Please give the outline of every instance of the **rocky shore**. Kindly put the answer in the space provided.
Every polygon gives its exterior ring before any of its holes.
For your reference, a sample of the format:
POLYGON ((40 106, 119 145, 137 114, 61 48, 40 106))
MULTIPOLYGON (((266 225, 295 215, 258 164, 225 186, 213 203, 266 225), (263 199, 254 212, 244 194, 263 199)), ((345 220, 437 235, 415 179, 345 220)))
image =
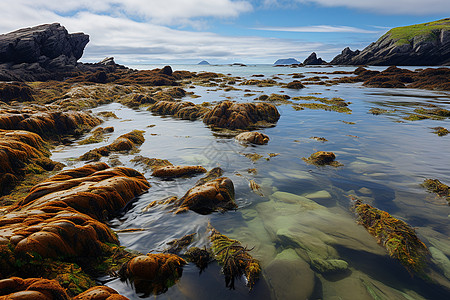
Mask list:
MULTIPOLYGON (((229 100, 198 103, 183 100, 187 96, 195 96, 191 90, 197 86, 220 89, 225 92, 252 87, 277 87, 299 91, 307 86, 362 82, 367 87, 413 88, 450 90, 448 69, 442 68, 412 71, 391 67, 381 72, 360 68, 337 79, 329 79, 318 76, 307 78, 302 74, 290 74, 295 80, 288 83, 272 78, 247 79, 209 72, 174 71, 169 66, 159 69, 138 71, 116 64, 112 57, 95 64, 78 63, 90 38, 84 33, 70 34, 60 24, 48 24, 20 30, 0 36, 0 227, 0 299, 87 299, 100 300, 128 299, 112 289, 98 284, 97 279, 105 275, 131 283, 136 292, 148 296, 164 293, 179 281, 186 264, 192 263, 202 271, 214 260, 220 265, 226 287, 235 288, 235 281, 244 276, 249 291, 258 285, 269 286, 274 297, 304 299, 317 295, 318 282, 348 276, 350 263, 340 257, 337 249, 354 248, 378 258, 386 254, 399 262, 409 273, 426 278, 428 249, 408 224, 358 199, 351 199, 359 221, 385 248, 387 252, 377 245, 360 225, 357 238, 350 232, 335 232, 329 229, 315 230, 313 216, 319 216, 322 224, 331 224, 334 229, 344 224, 355 224, 356 220, 339 216, 314 201, 332 198, 328 192, 301 196, 275 189, 264 188, 241 173, 257 174, 256 168, 232 172, 248 181, 249 190, 262 197, 269 191, 268 200, 242 210, 242 219, 250 219, 249 228, 257 214, 263 220, 264 234, 258 228, 249 235, 242 229, 243 242, 221 233, 212 224, 208 225, 209 236, 197 239, 206 242, 209 247, 197 248, 195 233, 171 241, 164 251, 141 253, 123 247, 109 222, 127 209, 136 198, 152 191, 152 185, 169 185, 196 176, 202 176, 183 194, 151 202, 142 211, 150 211, 158 207, 177 218, 190 213, 205 215, 237 210, 240 204, 232 178, 219 167, 208 169, 201 165, 175 165, 163 158, 152 158, 136 154, 145 141, 144 131, 134 129, 106 142, 108 135, 115 131, 113 127, 99 127, 106 119, 116 117, 113 113, 95 114, 89 109, 116 102, 136 110, 171 118, 201 122, 209 132, 221 138, 234 138, 233 142, 243 149, 262 147, 273 142, 269 135, 255 131, 275 127, 281 116, 279 105, 292 105, 294 113, 306 109, 316 109, 351 114, 350 103, 339 98, 308 96, 291 97, 285 94, 260 95, 251 102, 244 103, 229 100), (74 140, 88 134, 79 144, 93 144, 87 152, 72 159, 83 166, 73 168, 52 160, 50 153, 56 146, 73 144, 74 140), (147 178, 135 169, 123 166, 112 159, 107 163, 101 161, 116 154, 135 156, 129 161, 152 173, 147 178), (254 238, 260 235, 263 241, 274 241, 284 247, 278 252, 254 238), (286 284, 292 278, 302 283, 302 289, 286 284), (261 251, 258 259, 253 256, 254 246, 261 251), (297 228, 311 228, 303 233, 297 228), (104 146, 93 145, 105 141, 104 146)), ((343 167, 331 151, 317 151, 303 161, 313 168, 343 167)), ((450 114, 448 110, 435 107, 416 113, 422 116, 448 118, 450 114)), ((401 292, 380 284, 374 294, 400 298, 401 292)), ((358 289, 367 295, 373 286, 368 275, 358 289)), ((303 64, 308 65, 327 64, 314 53, 303 64)), ((254 163, 263 156, 255 153, 241 153, 254 163)), ((296 176, 309 181, 312 176, 306 172, 296 176)), ((268 153, 267 162, 280 153, 268 153)), ((355 54, 348 49, 344 55, 352 58, 355 54)), ((326 142, 325 138, 312 137, 315 141, 326 142)), ((442 276, 432 273, 443 282, 442 276)))

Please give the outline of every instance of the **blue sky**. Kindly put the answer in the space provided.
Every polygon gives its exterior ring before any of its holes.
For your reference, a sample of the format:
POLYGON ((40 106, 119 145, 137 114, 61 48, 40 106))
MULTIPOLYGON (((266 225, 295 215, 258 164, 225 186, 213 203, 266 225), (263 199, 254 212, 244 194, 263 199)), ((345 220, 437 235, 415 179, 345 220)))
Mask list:
POLYGON ((212 63, 272 63, 279 58, 295 58, 302 61, 313 51, 326 60, 330 60, 348 45, 352 50, 364 48, 391 28, 442 19, 450 16, 450 0, 358 0, 181 0, 18 0, 12 1, 0 0, 0 32, 5 33, 17 29, 45 23, 59 22, 71 32, 84 32, 90 35, 90 41, 81 60, 85 62, 94 62, 113 55, 117 62, 124 64, 159 63, 196 63, 204 59, 212 63))

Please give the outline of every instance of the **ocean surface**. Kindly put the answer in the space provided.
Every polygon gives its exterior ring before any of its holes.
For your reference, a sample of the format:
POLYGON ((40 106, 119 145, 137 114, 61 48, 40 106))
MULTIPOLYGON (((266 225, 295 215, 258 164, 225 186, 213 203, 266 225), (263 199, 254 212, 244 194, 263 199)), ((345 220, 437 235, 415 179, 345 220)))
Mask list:
MULTIPOLYGON (((449 299, 450 275, 450 208, 446 200, 428 192, 421 185, 426 178, 436 178, 450 185, 450 136, 434 135, 432 128, 440 126, 450 129, 450 119, 410 121, 403 119, 416 108, 433 105, 450 110, 450 92, 413 89, 385 89, 364 87, 361 83, 332 85, 308 85, 299 91, 279 87, 240 86, 238 81, 234 90, 226 91, 218 86, 188 86, 184 90, 194 93, 195 97, 187 96, 182 100, 197 103, 227 100, 250 103, 263 94, 285 94, 291 97, 312 96, 328 98, 339 97, 350 103, 351 114, 309 109, 295 111, 290 104, 277 105, 281 117, 275 127, 257 130, 270 136, 269 144, 260 146, 243 146, 230 137, 217 136, 201 121, 189 121, 155 115, 144 109, 131 109, 117 103, 96 107, 93 112, 113 111, 119 118, 106 120, 101 127, 112 126, 116 129, 105 142, 93 145, 67 145, 56 148, 51 159, 63 162, 71 168, 82 164, 73 160, 93 148, 111 143, 115 138, 134 129, 145 130, 145 142, 138 153, 112 155, 101 160, 109 163, 114 159, 145 174, 152 186, 149 191, 136 199, 110 225, 115 230, 138 228, 143 230, 118 234, 122 245, 143 253, 164 251, 169 241, 191 233, 197 233, 193 246, 208 247, 208 221, 219 231, 247 246, 252 256, 260 260, 263 270, 260 280, 250 292, 246 286, 244 278, 237 282, 234 290, 227 289, 219 265, 213 261, 202 273, 194 264, 187 264, 179 281, 162 294, 148 296, 157 299, 300 299, 307 297, 313 299, 449 299), (150 202, 173 196, 181 197, 201 176, 164 181, 152 177, 150 172, 130 161, 137 155, 168 160, 175 165, 201 165, 208 169, 219 166, 234 183, 238 210, 201 216, 192 211, 174 216, 164 205, 144 209, 150 202), (355 197, 391 214, 411 225, 430 250, 430 280, 425 280, 409 274, 399 262, 389 257, 385 249, 357 221, 351 206, 355 197), (317 151, 332 151, 343 166, 336 168, 309 165, 302 159, 317 151), (312 263, 318 260, 346 261, 348 270, 333 273, 321 272, 312 263), (250 179, 261 185, 262 196, 252 192, 249 186, 250 179), (374 115, 369 112, 372 107, 389 110, 386 114, 374 115), (254 162, 243 154, 258 154, 263 157, 254 162), (324 137, 326 142, 318 141, 310 137, 324 137), (247 169, 256 169, 256 175, 247 169)), ((279 82, 293 82, 292 73, 302 73, 306 77, 325 76, 329 79, 350 75, 331 74, 336 71, 353 71, 356 67, 310 67, 294 68, 265 65, 234 66, 226 65, 172 65, 173 70, 204 71, 249 79, 275 78, 279 82)), ((98 280, 131 299, 141 299, 142 293, 136 292, 131 284, 115 278, 105 277, 98 280)), ((160 69, 161 65, 129 66, 140 69, 160 69)), ((385 67, 371 67, 383 71, 385 67)))

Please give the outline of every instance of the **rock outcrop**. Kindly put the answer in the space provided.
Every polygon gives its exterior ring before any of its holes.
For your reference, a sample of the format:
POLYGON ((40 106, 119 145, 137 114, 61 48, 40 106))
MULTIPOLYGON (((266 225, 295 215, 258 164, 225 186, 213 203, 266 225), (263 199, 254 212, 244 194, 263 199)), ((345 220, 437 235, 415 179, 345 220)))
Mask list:
POLYGON ((352 51, 347 48, 332 60, 331 64, 340 65, 399 65, 406 66, 411 65, 415 66, 450 65, 450 18, 446 18, 438 21, 402 27, 394 28, 389 31, 375 42, 371 44, 361 51, 352 51))
POLYGON ((238 129, 250 129, 254 127, 258 127, 260 125, 266 125, 276 123, 280 117, 280 115, 277 109, 274 105, 266 103, 234 103, 230 101, 224 101, 217 105, 210 111, 204 115, 203 120, 205 124, 215 127, 231 129, 233 130, 238 129))
POLYGON ((69 34, 65 28, 56 22, 52 24, 47 24, 34 27, 21 29, 4 35, 0 35, 0 63, 11 63, 17 64, 24 63, 37 63, 51 67, 59 66, 59 62, 65 61, 75 66, 77 60, 81 58, 85 47, 89 41, 89 36, 83 33, 69 34))
POLYGON ((312 52, 309 57, 307 57, 303 63, 305 65, 320 65, 327 64, 327 62, 323 60, 321 59, 323 58, 317 58, 317 54, 314 52, 312 52))

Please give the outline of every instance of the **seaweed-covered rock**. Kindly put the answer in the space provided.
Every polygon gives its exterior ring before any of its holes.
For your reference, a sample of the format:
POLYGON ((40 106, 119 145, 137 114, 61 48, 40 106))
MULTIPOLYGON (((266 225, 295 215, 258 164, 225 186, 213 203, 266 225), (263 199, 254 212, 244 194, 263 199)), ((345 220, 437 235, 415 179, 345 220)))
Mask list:
POLYGON ((177 177, 190 176, 201 173, 207 173, 206 169, 201 166, 164 166, 166 167, 161 167, 154 170, 152 174, 152 176, 164 178, 173 178, 177 177))
POLYGON ((333 152, 319 151, 314 153, 308 158, 302 158, 306 163, 317 165, 319 166, 330 165, 335 167, 343 165, 336 161, 335 160, 336 156, 333 152))
POLYGON ((211 232, 210 238, 214 255, 216 259, 222 266, 222 272, 224 273, 225 277, 226 286, 233 290, 235 279, 243 275, 247 278, 247 285, 251 290, 259 277, 261 270, 260 263, 247 252, 251 251, 245 247, 237 240, 231 239, 217 231, 217 230, 209 225, 209 228, 211 232))
POLYGON ((11 101, 26 102, 34 101, 35 99, 33 95, 33 89, 28 85, 24 83, 18 82, 12 82, 10 83, 6 82, 4 83, 0 83, 0 100, 7 103, 11 101))
POLYGON ((112 152, 124 151, 128 151, 136 148, 144 143, 145 139, 143 135, 143 131, 138 130, 134 130, 126 134, 120 136, 109 145, 98 148, 93 149, 82 155, 79 159, 83 161, 94 160, 92 161, 97 161, 103 156, 108 156, 112 152))
POLYGON ((16 130, 0 130, 0 195, 7 193, 21 180, 28 174, 44 173, 42 172, 53 170, 58 164, 49 159, 50 154, 45 143, 40 136, 32 132, 16 130))
POLYGON ((427 191, 437 194, 438 196, 446 198, 450 206, 450 187, 437 179, 425 179, 423 183, 423 186, 429 190, 427 191))
POLYGON ((303 89, 305 86, 299 81, 295 80, 286 84, 286 88, 293 89, 303 89))
POLYGON ((148 110, 152 110, 151 111, 160 115, 171 115, 181 119, 190 120, 195 120, 202 117, 209 109, 201 105, 196 105, 191 102, 183 102, 163 101, 159 101, 148 110))
POLYGON ((391 257, 396 259, 411 273, 416 273, 423 276, 427 263, 427 259, 429 252, 426 246, 417 236, 413 228, 403 221, 393 217, 388 213, 371 206, 363 203, 359 200, 356 200, 354 206, 355 211, 358 216, 358 223, 364 226, 370 234, 377 238, 378 243, 385 247, 391 257))
POLYGON ((118 294, 115 290, 109 287, 105 286, 96 286, 89 289, 73 298, 73 300, 128 300, 128 298, 118 294))
POLYGON ((203 119, 204 123, 213 127, 232 129, 248 129, 262 125, 273 124, 277 122, 280 117, 280 114, 274 105, 267 103, 234 103, 230 101, 224 101, 217 105, 210 111, 204 115, 203 119))
POLYGON ((159 294, 164 292, 180 278, 182 274, 182 267, 186 264, 185 260, 175 254, 163 253, 155 254, 149 253, 146 255, 141 255, 134 258, 122 266, 119 274, 123 280, 128 280, 134 283, 137 293, 143 293, 147 296, 151 294, 159 294))
POLYGON ((149 169, 154 170, 158 168, 167 166, 171 166, 173 165, 169 161, 164 159, 150 158, 138 155, 134 157, 131 161, 132 162, 136 165, 138 165, 143 166, 144 170, 148 170, 149 169))
POLYGON ((101 123, 100 119, 87 113, 71 111, 65 112, 43 107, 37 107, 39 108, 9 109, 0 109, 0 129, 17 130, 27 130, 38 134, 45 138, 50 138, 54 137, 58 138, 59 135, 70 134, 78 134, 81 130, 93 128, 101 123))
POLYGON ((201 214, 208 214, 217 210, 223 211, 238 208, 234 200, 235 195, 233 182, 228 178, 222 177, 191 188, 183 197, 178 200, 176 204, 178 208, 175 213, 183 212, 187 210, 191 210, 201 214))
POLYGON ((258 132, 243 132, 236 136, 235 139, 240 142, 261 145, 267 144, 270 138, 266 135, 258 132))
POLYGON ((63 287, 55 280, 51 280, 40 278, 30 278, 24 279, 17 277, 12 277, 10 278, 0 280, 0 300, 7 300, 11 299, 24 300, 70 300, 70 298, 63 287))

